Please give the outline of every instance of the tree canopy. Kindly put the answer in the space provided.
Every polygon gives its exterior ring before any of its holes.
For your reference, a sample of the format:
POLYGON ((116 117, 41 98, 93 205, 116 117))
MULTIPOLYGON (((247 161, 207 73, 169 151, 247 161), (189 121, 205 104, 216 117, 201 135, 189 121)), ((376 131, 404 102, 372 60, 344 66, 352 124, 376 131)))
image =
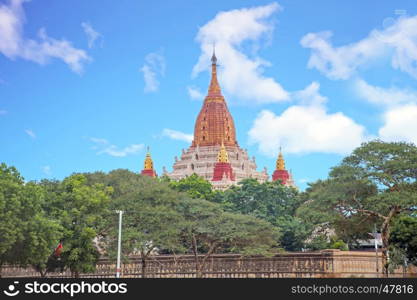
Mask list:
POLYGON ((109 172, 110 180, 106 181, 115 189, 116 193, 110 205, 110 209, 114 215, 109 217, 106 225, 107 229, 105 240, 105 249, 113 258, 117 250, 117 240, 118 220, 115 211, 120 210, 124 211, 123 220, 122 249, 125 256, 136 254, 140 256, 142 264, 142 277, 146 277, 146 265, 148 257, 156 251, 183 251, 182 245, 180 239, 180 233, 182 221, 182 217, 176 210, 178 203, 184 199, 186 195, 172 190, 166 182, 161 182, 156 179, 125 171, 109 172), (118 175, 127 175, 129 182, 129 187, 118 191, 124 181, 124 176, 118 175))
POLYGON ((191 198, 198 199, 202 199, 209 200, 213 197, 214 193, 212 189, 212 185, 208 181, 194 173, 190 176, 184 178, 177 181, 169 181, 169 185, 171 188, 180 192, 186 192, 191 198))
POLYGON ((194 253, 197 277, 203 277, 208 258, 215 253, 240 253, 244 255, 260 254, 265 255, 283 250, 298 251, 308 248, 312 250, 326 248, 347 249, 346 243, 353 245, 357 239, 367 238, 377 225, 382 236, 383 246, 384 272, 388 271, 387 252, 389 248, 393 262, 405 256, 411 264, 416 262, 417 160, 417 149, 415 145, 401 142, 387 143, 376 140, 362 144, 330 171, 328 178, 311 183, 304 193, 275 181, 260 183, 254 179, 246 179, 224 191, 214 191, 210 183, 196 174, 177 181, 166 178, 152 178, 123 169, 114 170, 108 173, 101 172, 74 174, 62 180, 42 180, 38 182, 25 182, 15 167, 0 164, 0 266, 6 263, 34 267, 44 277, 49 270, 69 268, 75 277, 84 272, 92 272, 101 254, 115 259, 118 225, 117 210, 124 211, 123 220, 122 249, 125 256, 139 255, 142 266, 142 276, 146 278, 146 265, 150 255, 157 253, 194 253), (61 255, 52 255, 59 242, 63 246, 61 255), (336 236, 329 238, 322 233, 334 230, 336 236))
POLYGON ((108 208, 110 201, 110 196, 112 189, 101 184, 88 185, 86 177, 79 174, 75 174, 63 180, 61 187, 57 195, 61 202, 62 210, 56 212, 57 216, 65 230, 62 239, 63 247, 62 258, 66 265, 73 273, 76 278, 82 272, 90 272, 95 269, 95 265, 100 255, 94 241, 102 229, 106 218, 109 213, 108 208))
POLYGON ((198 278, 204 276, 204 267, 207 260, 213 253, 236 252, 251 254, 266 254, 276 248, 279 235, 278 230, 266 221, 259 220, 254 217, 224 212, 220 205, 200 199, 186 199, 179 203, 179 209, 185 220, 182 233, 187 247, 191 250, 195 257, 196 273, 198 278), (199 253, 203 253, 204 257, 200 260, 199 253))
POLYGON ((403 250, 408 262, 417 266, 417 216, 413 215, 414 216, 402 216, 397 219, 394 223, 390 237, 390 243, 395 247, 403 250))
POLYGON ((386 273, 388 269, 387 256, 391 226, 395 217, 401 213, 410 213, 417 208, 417 147, 411 144, 401 142, 391 143, 382 142, 377 140, 362 144, 362 146, 354 150, 352 154, 343 159, 342 163, 331 170, 328 179, 312 184, 306 193, 308 200, 304 206, 303 212, 314 211, 313 218, 329 219, 334 224, 345 221, 349 228, 355 228, 354 232, 359 232, 358 228, 369 232, 370 224, 378 224, 381 232, 383 245, 383 259, 386 273))
POLYGON ((279 182, 270 182, 260 183, 255 179, 246 179, 241 181, 239 186, 233 186, 227 190, 214 196, 215 201, 221 203, 224 209, 230 212, 253 216, 267 221, 280 230, 281 234, 279 242, 284 249, 290 251, 301 250, 304 242, 311 230, 310 227, 295 215, 296 210, 301 204, 303 199, 298 196, 298 191, 294 188, 285 186, 279 182))

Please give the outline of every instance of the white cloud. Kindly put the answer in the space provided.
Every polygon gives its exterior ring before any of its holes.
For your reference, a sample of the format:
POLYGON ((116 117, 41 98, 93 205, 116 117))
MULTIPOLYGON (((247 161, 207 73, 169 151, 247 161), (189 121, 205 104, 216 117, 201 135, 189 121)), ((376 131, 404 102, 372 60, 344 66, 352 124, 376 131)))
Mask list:
POLYGON ((41 28, 38 32, 38 40, 30 39, 26 39, 23 35, 23 27, 25 20, 25 14, 22 6, 23 0, 11 0, 9 5, 0 5, 0 52, 8 58, 13 60, 19 58, 29 60, 37 63, 43 65, 49 62, 51 58, 55 58, 60 59, 66 63, 72 71, 79 73, 83 72, 83 64, 91 60, 85 51, 73 47, 71 43, 65 39, 57 40, 48 36, 45 29, 41 28))
POLYGON ((111 144, 108 140, 100 138, 95 138, 93 137, 89 140, 96 144, 93 148, 94 150, 98 150, 96 154, 107 154, 111 156, 118 157, 124 157, 128 155, 137 153, 138 152, 144 148, 144 144, 133 144, 126 147, 120 149, 118 146, 111 144))
POLYGON ((31 137, 31 138, 35 139, 36 137, 36 135, 33 130, 29 129, 25 129, 25 133, 31 137))
POLYGON ((210 21, 200 28, 196 39, 200 44, 202 52, 197 63, 193 69, 193 76, 197 75, 201 72, 207 70, 210 65, 210 60, 213 50, 213 44, 215 43, 216 52, 220 66, 219 71, 219 75, 222 85, 226 92, 247 101, 254 101, 260 103, 278 102, 289 99, 288 93, 283 89, 281 85, 272 78, 263 75, 263 68, 272 64, 257 56, 256 53, 262 42, 270 36, 274 28, 274 24, 270 19, 271 15, 282 9, 276 2, 268 5, 251 8, 246 8, 220 12, 210 21), (252 59, 242 51, 242 43, 252 42, 254 56, 252 59))
POLYGON ((301 43, 303 47, 310 48, 312 52, 308 63, 308 67, 317 69, 331 79, 347 79, 353 75, 359 67, 369 64, 372 60, 380 58, 386 55, 391 55, 391 63, 393 68, 407 73, 417 79, 417 16, 409 17, 403 16, 394 21, 393 24, 382 30, 373 29, 368 36, 363 39, 353 43, 337 47, 333 46, 330 40, 332 33, 329 31, 317 33, 310 33, 303 37, 301 43))
POLYGON ((319 94, 319 84, 314 82, 303 90, 294 94, 294 98, 296 98, 301 104, 288 107, 280 116, 269 110, 264 110, 257 116, 252 127, 249 132, 249 141, 253 144, 258 144, 260 152, 272 157, 276 155, 281 145, 287 153, 303 153, 320 152, 329 153, 346 154, 359 145, 368 138, 365 134, 365 128, 340 112, 334 113, 328 113, 325 106, 326 98, 319 94))
POLYGON ((163 55, 158 53, 149 53, 145 58, 145 63, 139 71, 143 72, 145 84, 144 91, 147 92, 153 92, 157 91, 159 87, 159 83, 158 76, 164 76, 165 72, 165 59, 163 55))
POLYGON ((197 88, 196 87, 188 86, 187 89, 189 95, 191 99, 196 100, 202 100, 204 98, 204 94, 197 88))
POLYGON ((48 176, 50 176, 52 174, 51 167, 48 165, 44 166, 41 167, 43 173, 48 176))
POLYGON ((323 105, 327 102, 327 98, 322 95, 319 93, 320 85, 318 82, 313 82, 304 89, 296 92, 292 93, 292 98, 296 99, 299 103, 305 105, 318 106, 323 105))
POLYGON ((409 104, 407 105, 399 106, 386 111, 383 117, 384 121, 384 126, 379 129, 379 135, 382 140, 387 141, 403 141, 412 142, 417 145, 417 104, 409 104))
POLYGON ((0 115, 4 115, 8 113, 8 111, 4 110, 0 110, 0 115))
POLYGON ((82 26, 87 37, 88 42, 88 46, 89 48, 93 48, 97 39, 102 38, 102 35, 93 28, 90 23, 86 22, 82 22, 81 25, 82 26))
POLYGON ((417 91, 409 89, 404 89, 395 87, 385 88, 374 86, 361 79, 357 79, 354 84, 357 94, 362 98, 370 102, 375 104, 389 106, 396 105, 404 103, 417 103, 417 91))
POLYGON ((190 143, 191 143, 193 139, 193 135, 192 134, 188 134, 178 131, 170 129, 164 129, 162 135, 170 138, 176 140, 184 141, 190 143))
POLYGON ((395 87, 391 87, 385 88, 372 85, 361 79, 357 79, 354 86, 357 93, 360 97, 374 104, 383 109, 383 113, 382 117, 383 125, 378 131, 379 139, 386 141, 403 141, 412 142, 417 144, 417 91, 409 89, 403 89, 395 87))

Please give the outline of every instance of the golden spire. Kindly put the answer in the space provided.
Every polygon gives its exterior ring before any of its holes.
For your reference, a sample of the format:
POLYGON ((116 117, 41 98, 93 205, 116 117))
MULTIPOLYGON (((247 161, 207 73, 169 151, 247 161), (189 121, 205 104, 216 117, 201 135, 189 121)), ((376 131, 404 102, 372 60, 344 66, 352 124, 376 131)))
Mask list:
POLYGON ((145 157, 144 166, 144 170, 153 170, 153 163, 149 150, 149 146, 147 149, 146 159, 145 157))
POLYGON ((278 158, 276 162, 276 169, 279 170, 285 170, 285 163, 282 153, 281 148, 280 146, 280 150, 278 158))
POLYGON ((215 53, 215 49, 213 45, 213 54, 211 59, 212 65, 211 81, 210 84, 208 92, 208 96, 221 96, 221 93, 220 86, 217 79, 217 59, 215 53))
POLYGON ((218 162, 224 163, 228 163, 229 162, 228 155, 228 154, 224 145, 222 141, 222 144, 218 154, 218 162))

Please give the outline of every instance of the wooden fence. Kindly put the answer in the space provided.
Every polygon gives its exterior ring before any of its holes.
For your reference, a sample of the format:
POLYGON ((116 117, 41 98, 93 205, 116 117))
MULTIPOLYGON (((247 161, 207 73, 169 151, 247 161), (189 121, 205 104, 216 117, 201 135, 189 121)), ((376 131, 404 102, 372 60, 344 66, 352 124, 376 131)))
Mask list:
MULTIPOLYGON (((203 272, 205 278, 274 278, 297 277, 301 278, 316 277, 328 278, 333 277, 382 277, 382 272, 381 256, 377 258, 374 252, 365 252, 330 250, 315 252, 306 252, 278 254, 270 257, 254 256, 247 257, 236 254, 213 255, 206 261, 203 272)), ((149 258, 146 265, 146 273, 148 278, 196 278, 194 256, 188 255, 175 256, 171 255, 157 255, 149 258)), ((81 278, 110 278, 115 276, 115 261, 103 258, 99 262, 94 273, 80 274, 81 278)), ((122 264, 121 276, 127 278, 131 277, 136 278, 142 277, 142 264, 139 257, 130 257, 130 259, 122 264)), ((4 277, 39 277, 39 273, 31 268, 21 268, 14 266, 3 266, 0 274, 4 277)), ((391 277, 417 277, 417 271, 415 267, 400 268, 388 276, 391 277)), ((46 277, 55 278, 66 278, 72 276, 68 270, 62 273, 48 273, 46 277)))

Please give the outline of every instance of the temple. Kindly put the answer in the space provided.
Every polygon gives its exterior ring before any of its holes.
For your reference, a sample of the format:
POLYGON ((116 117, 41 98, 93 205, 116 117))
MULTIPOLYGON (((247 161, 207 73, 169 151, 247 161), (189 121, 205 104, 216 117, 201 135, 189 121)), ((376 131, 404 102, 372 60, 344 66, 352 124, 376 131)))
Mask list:
POLYGON ((285 162, 282 153, 281 148, 276 162, 276 168, 273 174, 272 178, 273 182, 278 180, 283 184, 287 186, 290 186, 295 187, 294 180, 293 182, 292 174, 285 169, 285 162))
POLYGON ((157 177, 157 175, 155 171, 153 166, 153 162, 150 154, 149 147, 145 158, 144 164, 144 168, 141 172, 142 175, 153 177, 157 177))
POLYGON ((217 78, 217 59, 213 51, 211 70, 211 79, 208 91, 196 121, 194 131, 194 138, 189 148, 185 150, 183 148, 180 158, 176 157, 171 174, 164 169, 164 174, 175 180, 179 180, 194 173, 204 178, 213 184, 214 189, 225 189, 245 178, 255 178, 260 182, 264 182, 268 180, 268 176, 266 168, 261 172, 257 171, 255 158, 250 159, 246 150, 239 147, 236 137, 236 132, 233 118, 229 111, 217 78))
POLYGON ((223 143, 222 144, 218 154, 218 158, 216 163, 214 167, 213 176, 211 182, 215 189, 225 189, 231 185, 235 183, 235 178, 231 164, 228 158, 228 154, 225 147, 223 143))

